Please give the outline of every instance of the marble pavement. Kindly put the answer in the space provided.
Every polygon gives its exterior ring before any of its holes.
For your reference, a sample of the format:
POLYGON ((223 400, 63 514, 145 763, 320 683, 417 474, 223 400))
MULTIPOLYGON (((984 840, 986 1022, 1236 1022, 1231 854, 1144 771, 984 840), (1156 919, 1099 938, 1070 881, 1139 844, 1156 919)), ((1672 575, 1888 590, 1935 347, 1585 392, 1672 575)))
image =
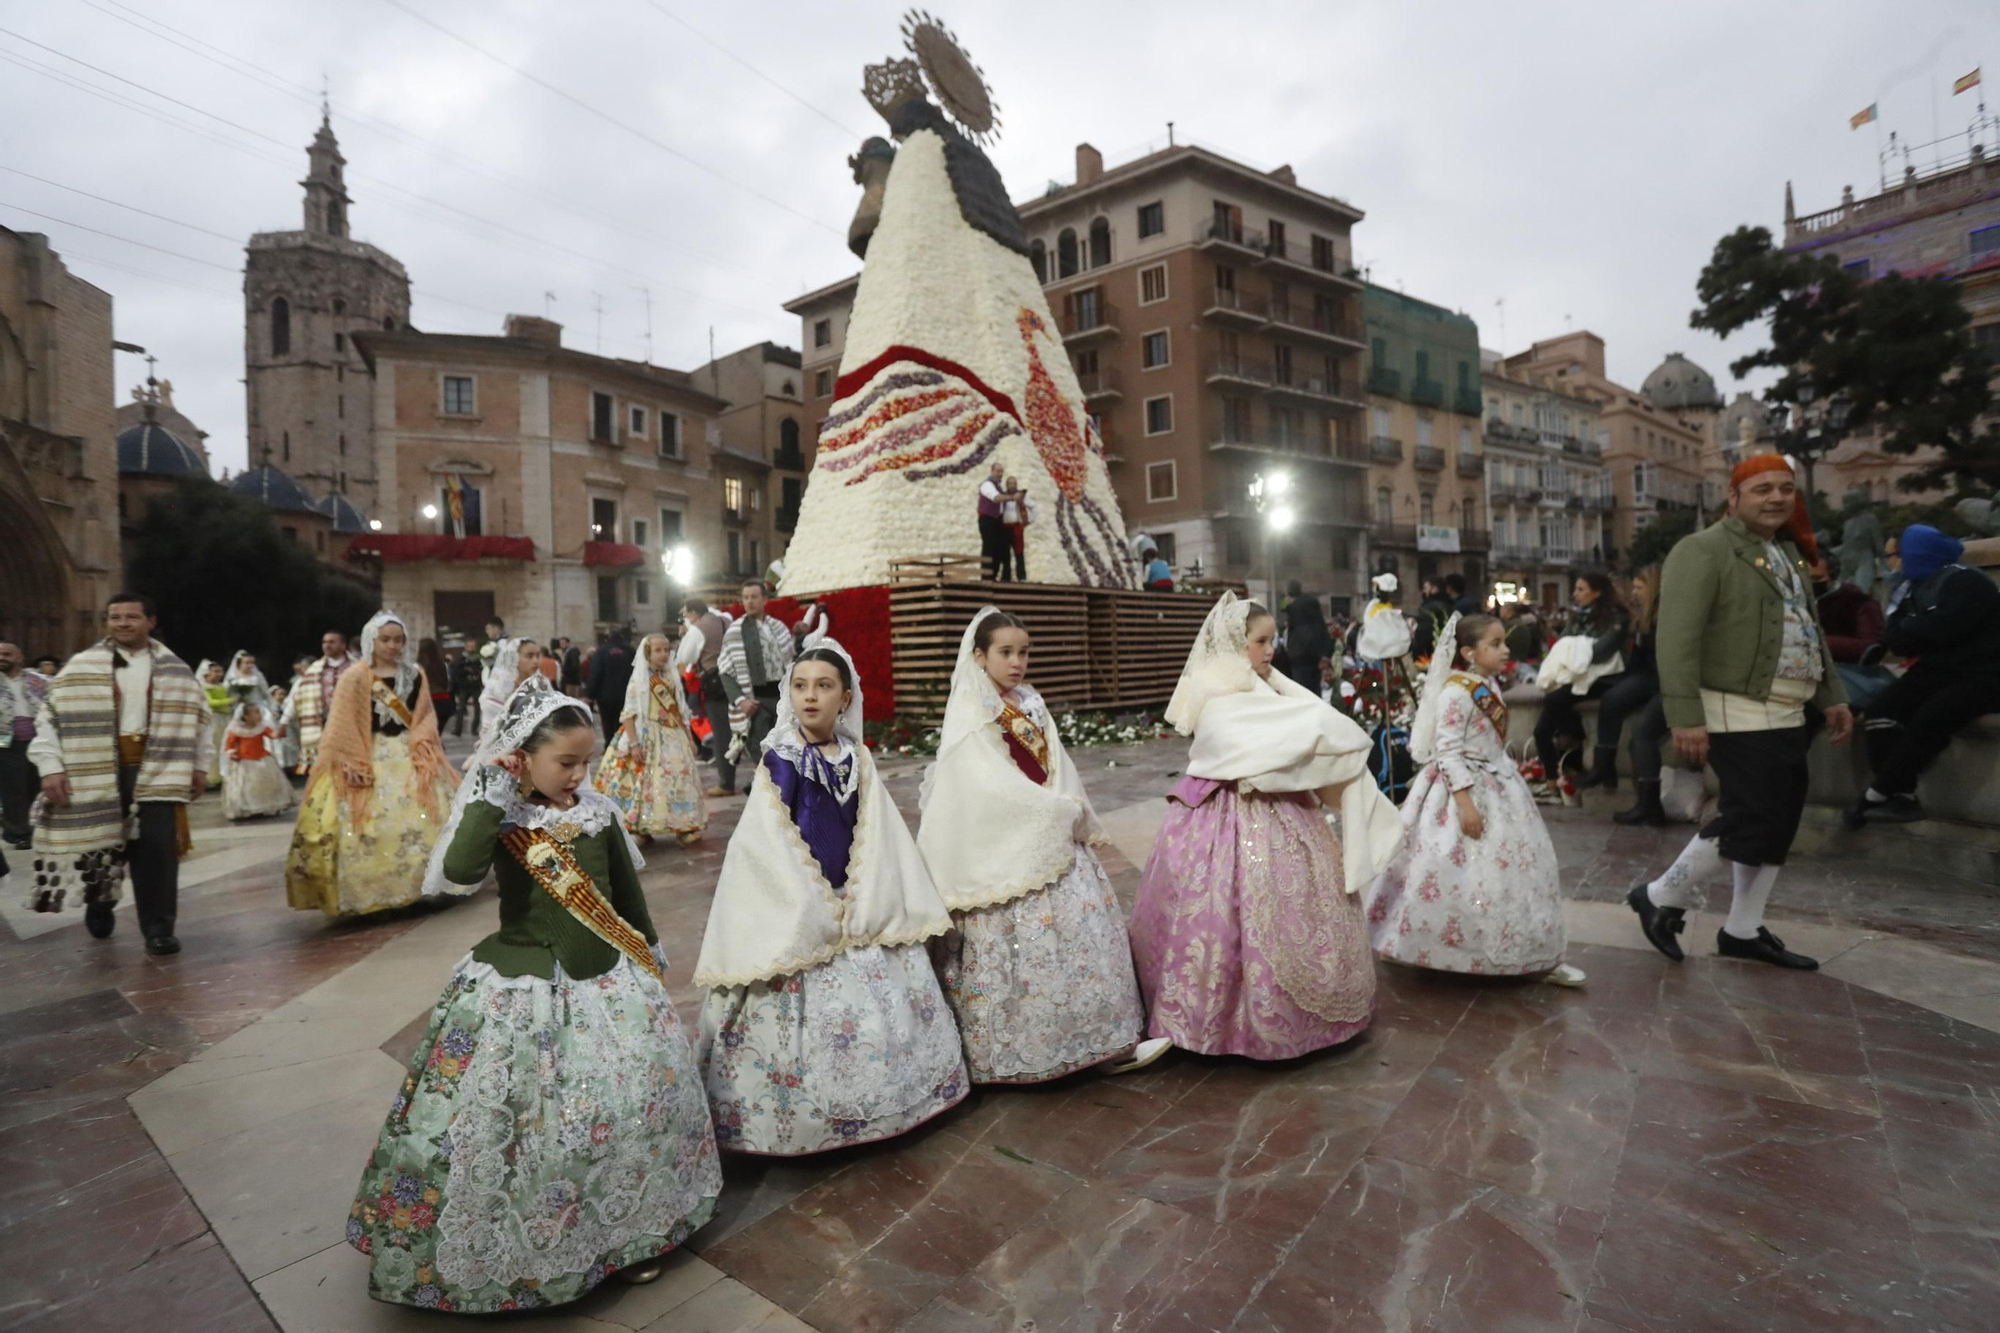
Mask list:
MULTIPOLYGON (((607 1289, 531 1322, 548 1329, 1243 1329, 1990 1329, 2000 1292, 2000 894, 1994 886, 1802 861, 1781 882, 1773 919, 1789 943, 1829 960, 1818 975, 1786 974, 1713 957, 1714 917, 1689 923, 1690 961, 1675 969, 1644 946, 1619 898, 1637 869, 1662 864, 1680 836, 1611 828, 1600 811, 1552 812, 1586 990, 1465 983, 1385 968, 1376 1027, 1349 1047, 1273 1067, 1177 1055, 1138 1075, 977 1094, 955 1114, 897 1142, 798 1163, 732 1163, 722 1211, 652 1287, 607 1289)), ((145 957, 128 911, 112 940, 0 903, 0 1251, 11 1259, 0 1315, 4 1327, 336 1330, 442 1326, 440 1317, 369 1302, 363 1260, 339 1240, 352 1187, 424 1019, 454 961, 493 925, 491 897, 345 924, 285 909, 278 867, 288 830, 281 822, 225 827, 211 802, 196 809, 197 857, 186 865, 181 956, 145 957)), ((1164 743, 1078 753, 1113 840, 1106 864, 1128 901, 1184 748, 1164 743)), ((723 802, 702 846, 658 852, 644 876, 684 1020, 696 1010, 689 972, 736 802, 723 802)), ((915 764, 892 762, 892 790, 914 812, 915 764)))

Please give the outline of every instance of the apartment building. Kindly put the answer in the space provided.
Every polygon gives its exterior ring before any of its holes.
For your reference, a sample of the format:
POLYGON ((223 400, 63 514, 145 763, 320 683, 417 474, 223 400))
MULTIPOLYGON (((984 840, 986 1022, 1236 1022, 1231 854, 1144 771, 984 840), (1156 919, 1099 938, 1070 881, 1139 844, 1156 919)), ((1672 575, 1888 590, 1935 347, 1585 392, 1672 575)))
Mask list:
POLYGON ((383 601, 408 616, 413 637, 476 628, 497 612, 515 631, 537 637, 560 634, 587 641, 596 629, 631 622, 650 630, 674 617, 677 598, 668 583, 676 552, 688 546, 698 583, 754 571, 762 557, 753 540, 726 540, 762 490, 764 472, 723 453, 719 420, 728 403, 698 387, 686 372, 574 351, 562 345, 559 323, 514 314, 500 337, 385 331, 354 334, 371 390, 377 474, 383 481, 379 511, 351 549, 381 561, 383 601))
POLYGON ((1490 541, 1484 481, 1487 459, 1480 442, 1481 396, 1478 329, 1471 317, 1370 284, 1363 290, 1361 306, 1367 343, 1366 366, 1370 571, 1394 573, 1409 587, 1419 579, 1459 572, 1474 586, 1485 585, 1490 541))
POLYGON ((712 572, 760 570, 782 555, 796 524, 808 465, 802 444, 805 417, 800 354, 789 347, 763 341, 699 366, 689 375, 693 384, 727 403, 719 418, 720 438, 713 457, 724 488, 722 564, 712 572))
MULTIPOLYGON (((1179 570, 1255 583, 1297 578, 1343 607, 1365 588, 1368 451, 1363 425, 1361 281, 1352 259, 1351 230, 1364 214, 1342 200, 1301 187, 1290 167, 1263 172, 1202 148, 1177 145, 1108 170, 1094 147, 1077 147, 1075 181, 1017 206, 1041 278, 1096 424, 1128 529, 1148 531, 1179 570), (1294 524, 1276 533, 1250 494, 1253 481, 1283 473, 1294 524)), ((857 279, 850 277, 785 303, 800 320, 808 441, 831 402, 857 279)))
POLYGON ((1604 462, 1603 431, 1596 402, 1525 375, 1506 371, 1499 353, 1482 353, 1484 408, 1485 496, 1491 527, 1491 577, 1526 599, 1550 608, 1567 602, 1574 573, 1583 568, 1602 568, 1606 562, 1606 525, 1614 507, 1611 479, 1604 462))

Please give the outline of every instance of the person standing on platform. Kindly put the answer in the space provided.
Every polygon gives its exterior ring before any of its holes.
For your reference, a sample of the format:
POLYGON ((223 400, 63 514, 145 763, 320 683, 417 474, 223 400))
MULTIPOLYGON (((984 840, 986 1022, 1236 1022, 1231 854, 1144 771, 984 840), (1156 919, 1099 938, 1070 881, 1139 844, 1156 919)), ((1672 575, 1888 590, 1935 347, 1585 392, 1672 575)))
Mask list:
POLYGON ((25 668, 22 650, 15 644, 0 642, 0 812, 4 812, 4 838, 7 845, 21 850, 30 847, 29 815, 41 781, 28 752, 35 733, 35 717, 47 695, 49 679, 25 668))
MULTIPOLYGON (((746 737, 746 755, 755 763, 774 724, 783 682, 788 678, 796 647, 790 629, 765 613, 766 591, 761 581, 752 580, 741 587, 745 614, 724 632, 718 666, 724 690, 746 737)), ((727 733, 711 739, 711 744, 727 744, 727 733)))
POLYGON ((1004 518, 1006 503, 1021 498, 1006 485, 1004 464, 996 461, 978 488, 976 509, 981 543, 982 577, 986 582, 1001 579, 1008 568, 1011 542, 1004 518))
POLYGON ((106 605, 107 638, 73 656, 52 681, 29 754, 39 771, 46 807, 34 835, 35 910, 58 911, 72 895, 84 902, 87 928, 98 939, 112 935, 122 880, 129 871, 147 953, 175 955, 179 860, 190 850, 186 807, 208 788, 207 764, 214 753, 207 696, 183 660, 151 637, 157 621, 150 598, 119 592, 106 605))
POLYGON ((1806 707, 1821 710, 1832 743, 1847 741, 1854 721, 1817 616, 1808 569, 1818 553, 1791 465, 1783 455, 1763 454, 1744 459, 1731 475, 1728 516, 1676 543, 1663 569, 1656 654, 1662 696, 1676 751, 1685 764, 1711 766, 1720 786, 1719 814, 1699 831, 1663 875, 1635 883, 1627 897, 1647 940, 1676 963, 1684 956, 1677 940, 1697 885, 1729 863, 1733 877, 1733 905, 1716 941, 1720 954, 1798 969, 1817 969, 1817 960, 1788 950, 1764 924, 1765 908, 1802 818, 1808 787, 1806 707))
POLYGON ((1002 519, 1008 535, 1008 550, 1011 554, 1012 569, 1010 577, 1007 559, 1002 560, 1000 578, 1009 581, 1026 581, 1025 556, 1025 535, 1027 528, 1037 518, 1036 507, 1013 477, 1007 477, 1004 483, 1004 490, 1011 498, 1004 500, 1002 519))

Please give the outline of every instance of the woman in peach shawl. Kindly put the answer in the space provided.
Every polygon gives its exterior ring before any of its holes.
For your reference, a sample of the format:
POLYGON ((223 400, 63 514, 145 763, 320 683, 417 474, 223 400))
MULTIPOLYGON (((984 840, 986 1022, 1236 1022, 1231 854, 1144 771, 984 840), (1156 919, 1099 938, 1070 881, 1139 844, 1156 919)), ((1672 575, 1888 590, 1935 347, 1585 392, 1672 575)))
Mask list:
POLYGON ((331 916, 358 915, 407 905, 420 899, 427 865, 458 781, 443 753, 428 683, 421 669, 406 659, 407 630, 400 618, 384 610, 367 622, 360 644, 366 669, 344 672, 335 690, 286 862, 287 898, 294 909, 322 910, 331 916))

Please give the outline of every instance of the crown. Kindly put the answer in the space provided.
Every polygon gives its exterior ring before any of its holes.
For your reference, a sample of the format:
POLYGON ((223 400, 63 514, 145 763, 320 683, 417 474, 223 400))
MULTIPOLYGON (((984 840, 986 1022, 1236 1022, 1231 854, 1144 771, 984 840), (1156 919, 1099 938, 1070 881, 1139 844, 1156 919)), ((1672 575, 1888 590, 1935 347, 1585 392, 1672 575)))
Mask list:
POLYGON ((916 60, 908 58, 891 58, 881 63, 865 67, 862 91, 865 97, 878 114, 887 119, 908 99, 927 97, 927 91, 921 67, 916 60))

